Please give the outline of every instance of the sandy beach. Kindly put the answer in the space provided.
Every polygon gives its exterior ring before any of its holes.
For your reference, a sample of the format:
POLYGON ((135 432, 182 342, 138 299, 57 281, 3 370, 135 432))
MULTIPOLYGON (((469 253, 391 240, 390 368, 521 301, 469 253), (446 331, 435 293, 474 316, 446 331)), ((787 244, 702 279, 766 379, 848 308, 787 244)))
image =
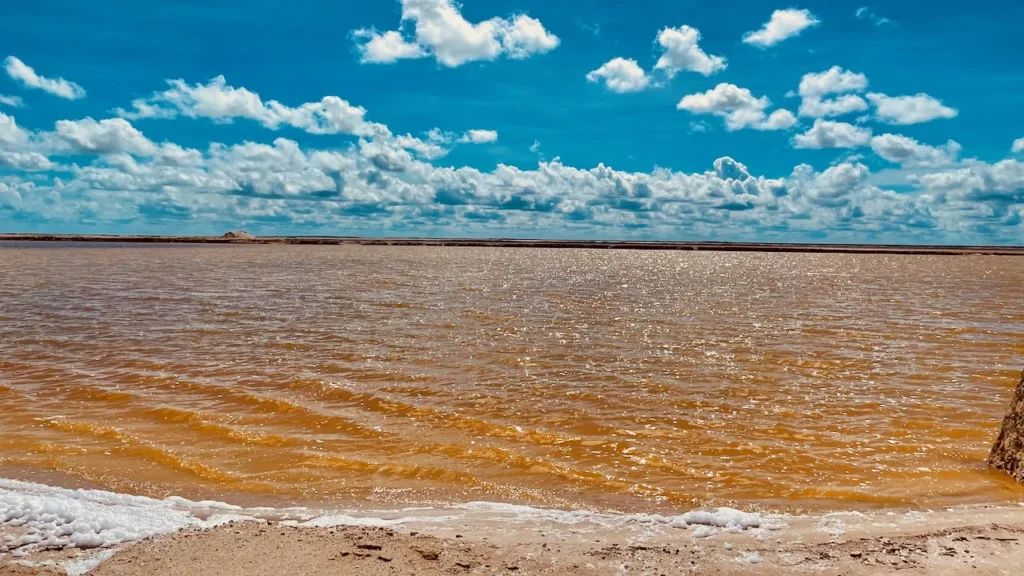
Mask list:
POLYGON ((519 520, 504 514, 470 517, 458 522, 407 521, 394 527, 366 526, 305 527, 287 523, 260 521, 234 521, 209 530, 189 530, 98 551, 37 551, 16 557, 9 554, 0 555, 0 573, 16 576, 71 575, 119 576, 216 574, 230 576, 338 574, 368 576, 400 574, 616 575, 627 574, 845 574, 1014 574, 1024 562, 1024 508, 970 508, 931 512, 902 512, 848 513, 778 518, 774 527, 736 530, 697 526, 682 530, 657 523, 627 522, 616 527, 586 521, 570 524, 549 520, 519 520))

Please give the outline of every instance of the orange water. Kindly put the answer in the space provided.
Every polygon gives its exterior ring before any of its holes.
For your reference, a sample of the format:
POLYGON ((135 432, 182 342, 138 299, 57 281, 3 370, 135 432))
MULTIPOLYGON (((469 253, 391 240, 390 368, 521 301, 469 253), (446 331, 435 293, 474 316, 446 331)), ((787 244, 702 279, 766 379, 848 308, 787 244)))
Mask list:
POLYGON ((854 508, 1018 501, 1024 490, 983 464, 1024 359, 1024 258, 365 247, 7 245, 0 245, 0 476, 35 470, 123 492, 305 503, 506 501, 564 508, 677 509, 712 503, 781 508, 854 508))

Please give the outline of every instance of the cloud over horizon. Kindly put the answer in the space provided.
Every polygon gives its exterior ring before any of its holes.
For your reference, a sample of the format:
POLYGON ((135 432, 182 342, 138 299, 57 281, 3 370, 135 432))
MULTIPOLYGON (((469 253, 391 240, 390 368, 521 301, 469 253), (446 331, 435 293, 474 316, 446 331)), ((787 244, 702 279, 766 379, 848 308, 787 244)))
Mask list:
MULTIPOLYGON (((322 18, 310 18, 303 0, 287 10, 259 5, 233 24, 249 36, 218 28, 226 41, 212 42, 212 25, 241 6, 184 17, 163 15, 204 47, 200 58, 192 44, 174 44, 160 29, 117 38, 132 50, 86 35, 62 15, 47 15, 28 5, 25 13, 65 23, 71 41, 54 36, 52 50, 0 21, 12 52, 0 77, 0 230, 205 231, 241 227, 279 233, 809 241, 964 243, 1020 243, 1024 235, 1024 127, 1013 113, 1018 80, 985 45, 925 36, 894 10, 902 25, 872 26, 871 9, 745 5, 735 19, 719 19, 711 8, 697 8, 682 21, 657 0, 630 7, 600 2, 586 15, 538 0, 514 0, 498 5, 477 0, 399 0, 355 6, 321 5, 322 18), (943 73, 955 52, 959 62, 987 61, 967 82, 943 73), (288 41, 250 45, 234 41, 257 34, 271 25, 288 41), (917 51, 892 51, 911 35, 917 51), (322 31, 337 29, 348 35, 340 44, 322 31), (979 96, 979 85, 1002 87, 979 96)), ((131 32, 132 22, 113 9, 103 17, 131 32)), ((154 19, 154 7, 139 4, 132 13, 154 19)), ((1012 30, 985 32, 1006 41, 1012 30)))

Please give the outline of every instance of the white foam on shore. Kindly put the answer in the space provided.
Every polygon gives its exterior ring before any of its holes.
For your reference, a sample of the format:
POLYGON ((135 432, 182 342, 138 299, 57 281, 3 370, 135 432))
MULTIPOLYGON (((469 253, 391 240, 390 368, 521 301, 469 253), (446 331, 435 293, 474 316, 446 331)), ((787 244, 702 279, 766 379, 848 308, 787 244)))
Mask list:
POLYGON ((235 518, 241 508, 217 502, 193 502, 180 498, 156 499, 97 490, 71 490, 12 480, 0 479, 0 525, 16 528, 18 535, 7 535, 0 544, 0 552, 20 549, 97 548, 140 539, 155 535, 172 533, 187 528, 207 528, 235 518))
POLYGON ((117 551, 113 549, 104 550, 83 558, 66 561, 60 564, 65 569, 67 576, 84 576, 104 562, 112 558, 117 551))
POLYGON ((433 515, 390 519, 373 517, 358 517, 342 514, 327 514, 303 521, 289 520, 282 521, 281 524, 293 526, 315 528, 324 528, 346 526, 373 527, 393 527, 413 523, 435 522, 440 523, 464 519, 460 516, 437 516, 433 515))
POLYGON ((661 524, 676 528, 686 528, 690 526, 699 526, 723 528, 730 532, 739 532, 753 528, 764 528, 770 530, 778 530, 785 526, 782 516, 772 515, 766 518, 760 514, 743 512, 732 508, 723 507, 707 510, 692 511, 679 515, 667 516, 655 514, 613 514, 585 511, 563 511, 537 508, 526 506, 485 502, 470 502, 453 508, 509 515, 520 521, 545 520, 564 524, 593 523, 608 527, 618 527, 628 523, 651 524, 661 524))
POLYGON ((663 527, 683 529, 694 527, 694 537, 711 536, 719 529, 736 532, 752 529, 777 529, 783 526, 778 517, 769 518, 729 508, 696 511, 670 516, 651 514, 620 514, 589 511, 563 511, 500 503, 474 502, 449 507, 398 511, 393 518, 384 512, 320 511, 303 508, 276 509, 268 508, 245 509, 216 501, 195 502, 178 497, 159 499, 94 490, 73 490, 0 478, 0 527, 6 534, 0 541, 0 554, 8 552, 17 556, 43 549, 81 548, 86 549, 106 547, 187 529, 206 529, 234 520, 268 520, 301 527, 361 526, 392 527, 408 524, 444 523, 482 519, 504 524, 544 522, 569 525, 588 524, 616 528, 635 526, 641 529, 663 527))

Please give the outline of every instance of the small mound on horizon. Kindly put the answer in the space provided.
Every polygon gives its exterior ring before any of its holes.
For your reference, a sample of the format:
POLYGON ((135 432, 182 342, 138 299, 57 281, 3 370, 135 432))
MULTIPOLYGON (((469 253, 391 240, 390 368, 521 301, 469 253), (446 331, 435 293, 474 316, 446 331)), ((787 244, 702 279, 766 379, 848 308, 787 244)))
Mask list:
POLYGON ((222 238, 229 239, 253 239, 256 237, 248 232, 241 230, 236 231, 230 231, 224 234, 222 238))

